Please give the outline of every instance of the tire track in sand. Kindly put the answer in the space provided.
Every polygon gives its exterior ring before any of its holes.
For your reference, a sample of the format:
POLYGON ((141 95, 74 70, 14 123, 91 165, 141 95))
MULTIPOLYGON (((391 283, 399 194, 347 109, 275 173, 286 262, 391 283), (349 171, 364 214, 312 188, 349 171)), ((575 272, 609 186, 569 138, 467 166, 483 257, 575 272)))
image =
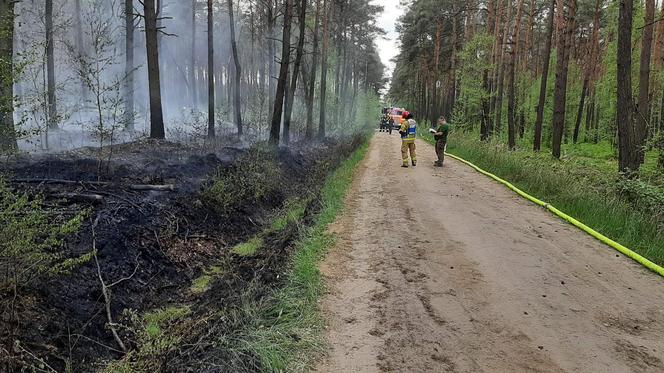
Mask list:
POLYGON ((444 169, 433 168, 433 148, 422 142, 418 142, 420 167, 400 169, 399 138, 380 133, 373 137, 367 157, 361 166, 348 198, 346 211, 330 229, 340 238, 322 266, 330 290, 322 302, 328 322, 327 336, 331 349, 328 358, 316 368, 323 372, 664 372, 664 282, 658 277, 540 209, 518 198, 506 189, 459 163, 447 159, 444 169))

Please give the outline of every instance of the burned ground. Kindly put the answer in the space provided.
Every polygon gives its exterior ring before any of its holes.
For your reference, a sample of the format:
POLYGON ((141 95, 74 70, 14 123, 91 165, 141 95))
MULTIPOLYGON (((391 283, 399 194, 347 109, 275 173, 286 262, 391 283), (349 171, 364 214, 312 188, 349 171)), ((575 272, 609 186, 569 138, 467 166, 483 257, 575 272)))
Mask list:
MULTIPOLYGON (((139 314, 173 304, 190 304, 194 315, 206 317, 213 322, 208 331, 222 334, 235 326, 222 316, 224 309, 236 307, 246 299, 259 301, 280 286, 280 279, 288 260, 290 244, 298 232, 296 225, 290 224, 284 229, 266 234, 263 247, 256 256, 244 257, 232 254, 230 249, 264 229, 271 216, 292 196, 315 195, 328 173, 359 144, 358 140, 343 142, 330 142, 316 147, 303 145, 272 151, 271 155, 280 170, 278 184, 260 199, 239 203, 226 213, 221 213, 202 196, 212 182, 210 176, 242 171, 240 161, 254 149, 219 148, 210 153, 193 146, 169 143, 144 142, 115 146, 109 162, 105 153, 100 167, 97 149, 85 149, 58 155, 22 157, 3 163, 2 170, 14 190, 45 196, 44 203, 62 215, 71 215, 84 210, 87 217, 79 232, 66 240, 66 256, 75 257, 91 252, 94 243, 105 284, 117 283, 111 290, 111 311, 119 333, 130 349, 138 347, 136 332, 128 326, 127 310, 139 314), (225 272, 199 297, 192 296, 189 289, 193 280, 214 263, 222 264, 225 272)), ((18 310, 21 316, 19 325, 7 325, 7 310, 4 304, 0 340, 20 340, 21 349, 2 343, 10 353, 0 354, 5 370, 15 370, 44 363, 56 370, 93 371, 101 364, 124 356, 109 330, 101 284, 94 261, 90 261, 65 276, 59 276, 21 290, 24 300, 18 310), (11 330, 17 330, 16 335, 9 335, 11 330)), ((196 344, 197 348, 180 348, 168 350, 156 366, 171 360, 170 370, 178 370, 198 358, 197 365, 225 354, 196 344)), ((310 216, 316 209, 316 198, 310 198, 305 216, 310 216)), ((192 332, 189 338, 200 340, 205 336, 192 332)))

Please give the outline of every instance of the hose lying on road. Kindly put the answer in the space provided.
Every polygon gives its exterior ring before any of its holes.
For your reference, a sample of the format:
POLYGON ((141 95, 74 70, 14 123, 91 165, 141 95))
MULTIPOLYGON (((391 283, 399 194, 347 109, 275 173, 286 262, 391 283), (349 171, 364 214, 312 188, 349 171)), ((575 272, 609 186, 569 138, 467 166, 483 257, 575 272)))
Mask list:
POLYGON ((455 159, 471 167, 477 171, 503 184, 524 198, 547 209, 559 217, 613 248, 654 272, 664 277, 664 268, 660 266, 617 242, 614 241, 589 227, 583 223, 566 214, 550 204, 534 197, 526 193, 507 181, 499 177, 480 168, 472 163, 452 154, 445 153, 450 157, 455 159))

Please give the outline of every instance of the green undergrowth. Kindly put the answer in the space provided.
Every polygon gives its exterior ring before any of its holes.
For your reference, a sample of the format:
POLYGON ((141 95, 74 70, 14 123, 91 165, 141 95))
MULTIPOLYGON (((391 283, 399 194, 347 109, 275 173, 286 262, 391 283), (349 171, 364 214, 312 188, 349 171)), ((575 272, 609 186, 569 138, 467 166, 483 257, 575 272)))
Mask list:
MULTIPOLYGON (((307 228, 298 240, 284 288, 278 290, 273 300, 257 313, 261 319, 256 324, 261 326, 250 331, 246 343, 245 349, 259 358, 262 370, 271 372, 290 371, 305 371, 313 360, 323 352, 322 337, 323 324, 319 313, 318 302, 323 291, 323 284, 318 264, 334 241, 333 235, 329 234, 327 228, 336 218, 343 209, 345 196, 351 184, 355 170, 367 152, 369 143, 365 143, 350 156, 327 180, 320 194, 321 209, 315 218, 313 225, 307 228)), ((296 207, 292 212, 299 212, 296 207)))
POLYGON ((214 278, 222 273, 222 269, 219 265, 214 265, 204 270, 202 275, 192 281, 192 286, 191 284, 190 291, 194 294, 201 294, 205 292, 209 288, 210 284, 214 278))
MULTIPOLYGON (((502 143, 482 143, 470 134, 454 133, 448 144, 448 152, 471 162, 481 168, 510 182, 527 193, 551 204, 603 234, 659 264, 664 264, 664 189, 644 179, 629 180, 618 175, 610 149, 603 146, 581 145, 576 150, 568 151, 563 160, 557 160, 544 153, 535 153, 529 150, 508 151, 502 143)), ((423 138, 433 143, 432 137, 424 134, 423 138)))

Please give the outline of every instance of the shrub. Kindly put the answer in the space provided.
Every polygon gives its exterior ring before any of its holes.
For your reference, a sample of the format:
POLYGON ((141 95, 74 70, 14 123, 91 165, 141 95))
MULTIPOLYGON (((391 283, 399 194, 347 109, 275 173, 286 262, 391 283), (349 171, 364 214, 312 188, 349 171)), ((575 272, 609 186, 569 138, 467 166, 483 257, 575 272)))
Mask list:
POLYGON ((19 288, 28 285, 32 281, 40 280, 45 277, 66 272, 82 262, 89 260, 89 256, 73 259, 63 257, 62 246, 64 237, 77 231, 81 224, 84 214, 79 214, 69 219, 62 219, 57 211, 52 211, 43 207, 42 199, 38 197, 31 199, 27 194, 14 192, 0 178, 0 221, 4 222, 0 226, 0 265, 3 275, 0 279, 0 293, 13 292, 15 295, 19 288))
POLYGON ((267 145, 260 144, 251 148, 238 159, 233 167, 218 170, 213 177, 210 185, 202 194, 203 202, 222 215, 226 215, 240 208, 248 203, 263 200, 280 190, 282 176, 281 169, 276 159, 275 151, 267 145))

